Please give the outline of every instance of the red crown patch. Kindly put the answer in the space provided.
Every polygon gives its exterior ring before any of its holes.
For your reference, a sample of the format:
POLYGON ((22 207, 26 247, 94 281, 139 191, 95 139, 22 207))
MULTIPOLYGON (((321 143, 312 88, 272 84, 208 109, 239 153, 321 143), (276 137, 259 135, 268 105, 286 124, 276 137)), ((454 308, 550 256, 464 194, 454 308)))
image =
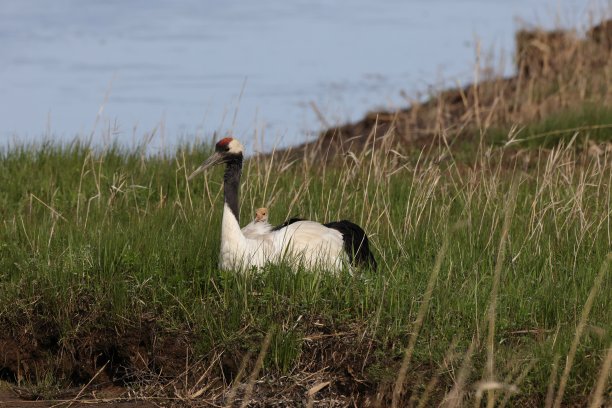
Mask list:
POLYGON ((217 142, 216 146, 219 147, 225 147, 234 139, 230 137, 226 137, 217 142))

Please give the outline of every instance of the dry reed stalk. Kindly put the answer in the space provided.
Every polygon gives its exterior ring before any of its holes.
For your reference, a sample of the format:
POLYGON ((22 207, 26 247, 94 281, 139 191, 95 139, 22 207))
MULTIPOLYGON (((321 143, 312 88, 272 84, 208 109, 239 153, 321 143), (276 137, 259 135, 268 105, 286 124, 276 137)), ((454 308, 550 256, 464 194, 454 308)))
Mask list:
POLYGON ((521 372, 517 378, 510 384, 516 388, 506 388, 506 394, 504 398, 500 403, 499 408, 504 408, 512 396, 518 392, 518 388, 521 383, 536 364, 536 360, 532 360, 521 372), (516 390, 515 393, 511 391, 516 390))
POLYGON ((242 401, 241 408, 245 408, 248 406, 252 393, 253 393, 254 385, 259 375, 260 370, 263 367, 264 359, 267 353, 274 332, 274 328, 270 328, 268 332, 262 342, 260 352, 256 361, 255 366, 249 377, 249 379, 242 401))
POLYGON ((608 270, 608 266, 612 258, 612 253, 609 253, 606 257, 594 282, 584 306, 569 352, 566 358, 566 364, 560 380, 558 391, 554 402, 553 407, 557 408, 561 406, 565 389, 577 350, 579 344, 583 333, 586 326, 587 320, 594 302, 597 293, 602 285, 603 280, 608 270))
POLYGON ((417 408, 425 408, 429 402, 430 395, 436 388, 443 373, 448 370, 448 366, 452 364, 457 358, 456 348, 458 341, 458 337, 455 337, 451 342, 447 350, 443 359, 443 365, 430 380, 427 384, 424 391, 419 398, 417 408))
MULTIPOLYGON (((83 386, 74 398, 70 400, 66 408, 70 408, 74 403, 78 401, 80 397, 83 393, 106 367, 108 365, 108 361, 99 369, 93 377, 89 380, 87 384, 83 386)), ((62 401, 61 403, 55 404, 50 407, 54 408, 64 404, 63 403, 62 401)))
POLYGON ((608 382, 610 373, 610 369, 612 365, 612 343, 611 343, 604 359, 600 373, 598 376, 596 385, 592 393, 592 398, 590 406, 592 408, 596 408, 602 406, 605 402, 603 397, 604 391, 608 382))
POLYGON ((545 408, 549 408, 553 406, 552 405, 554 400, 555 384, 557 379, 558 363, 560 358, 560 354, 555 354, 554 358, 548 383, 546 396, 545 403, 545 408))
MULTIPOLYGON (((506 241, 514 212, 514 208, 516 204, 519 180, 514 179, 508 196, 507 205, 505 210, 504 219, 495 268, 494 273, 488 312, 488 327, 487 350, 487 362, 486 364, 488 381, 495 381, 495 374, 494 370, 495 366, 494 343, 496 314, 496 310, 501 272, 505 258, 506 246, 506 241)), ((487 405, 489 408, 493 407, 495 400, 495 395, 494 390, 488 391, 487 405)))
POLYGON ((228 392, 226 398, 225 397, 226 402, 225 407, 231 407, 236 397, 237 390, 239 386, 243 376, 246 371, 246 366, 251 357, 251 353, 249 350, 244 356, 241 361, 240 367, 236 376, 233 380, 233 383, 228 392))
POLYGON ((408 345, 404 353, 404 357, 393 388, 392 405, 395 408, 399 406, 401 395, 403 391, 403 387, 412 356, 421 327, 426 314, 436 281, 448 248, 449 237, 447 233, 440 249, 436 257, 435 263, 429 278, 426 290, 422 301, 420 305, 408 345))
POLYGON ((440 405, 442 407, 449 408, 453 408, 461 406, 465 390, 466 383, 471 369, 473 353, 478 343, 478 337, 473 336, 469 347, 464 356, 463 362, 460 368, 454 384, 452 388, 445 396, 440 405))

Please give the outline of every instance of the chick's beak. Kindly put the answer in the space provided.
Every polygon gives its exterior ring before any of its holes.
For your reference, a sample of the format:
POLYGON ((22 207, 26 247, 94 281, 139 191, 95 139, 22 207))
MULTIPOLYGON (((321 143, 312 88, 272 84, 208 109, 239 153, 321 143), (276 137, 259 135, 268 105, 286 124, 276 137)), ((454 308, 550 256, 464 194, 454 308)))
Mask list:
POLYGON ((190 180, 199 174, 205 171, 209 168, 224 162, 224 156, 216 151, 198 167, 187 179, 190 180))

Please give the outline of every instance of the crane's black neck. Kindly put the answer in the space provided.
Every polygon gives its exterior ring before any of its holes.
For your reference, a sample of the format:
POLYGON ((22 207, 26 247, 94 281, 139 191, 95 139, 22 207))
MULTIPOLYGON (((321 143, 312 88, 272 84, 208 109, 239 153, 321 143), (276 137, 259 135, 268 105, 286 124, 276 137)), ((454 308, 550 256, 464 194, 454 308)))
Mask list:
POLYGON ((240 182, 243 159, 242 153, 229 155, 226 159, 226 167, 224 175, 224 195, 225 203, 227 204, 234 215, 239 224, 239 196, 240 182))

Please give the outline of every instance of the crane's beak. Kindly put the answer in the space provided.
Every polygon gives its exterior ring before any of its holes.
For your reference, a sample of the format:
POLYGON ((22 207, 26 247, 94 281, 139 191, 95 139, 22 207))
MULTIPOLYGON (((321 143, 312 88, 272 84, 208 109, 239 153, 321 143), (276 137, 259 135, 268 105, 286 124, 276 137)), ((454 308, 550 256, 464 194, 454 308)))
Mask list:
POLYGON ((205 171, 209 168, 224 162, 224 156, 218 152, 216 152, 207 159, 187 178, 190 180, 199 174, 205 171))

